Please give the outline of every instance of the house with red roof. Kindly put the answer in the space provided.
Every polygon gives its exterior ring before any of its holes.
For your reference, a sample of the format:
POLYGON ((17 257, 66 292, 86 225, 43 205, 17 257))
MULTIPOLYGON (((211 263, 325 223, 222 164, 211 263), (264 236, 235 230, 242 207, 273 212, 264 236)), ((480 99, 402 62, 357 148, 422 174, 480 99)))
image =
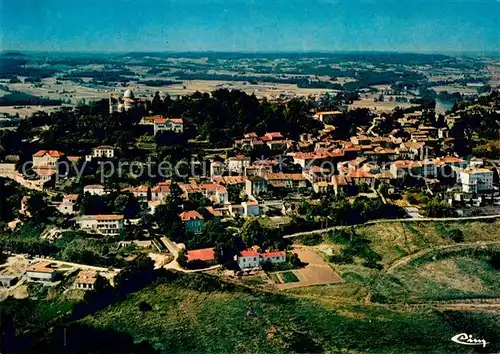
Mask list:
POLYGON ((260 255, 257 251, 250 249, 249 250, 241 251, 239 255, 237 257, 237 261, 238 265, 242 270, 247 269, 256 269, 260 268, 260 255))
POLYGON ((154 201, 164 201, 170 193, 171 185, 171 181, 169 180, 170 181, 161 182, 159 183, 151 189, 151 199, 154 201))
POLYGON ((196 234, 201 233, 202 229, 204 225, 204 220, 203 216, 197 211, 195 210, 192 210, 188 211, 183 211, 179 216, 185 227, 185 231, 196 234))
POLYGON ((253 248, 246 250, 240 252, 237 256, 237 262, 239 267, 243 270, 256 269, 260 269, 263 263, 273 263, 273 264, 286 262, 286 251, 273 251, 259 252, 258 248, 254 247, 253 248))
POLYGON ((157 135, 157 133, 162 132, 170 131, 176 133, 183 133, 183 119, 181 118, 167 118, 163 117, 159 116, 161 117, 155 117, 153 124, 154 124, 154 135, 157 135))
POLYGON ((55 150, 40 150, 32 155, 33 169, 51 167, 56 169, 57 163, 66 155, 59 151, 55 150))
POLYGON ((214 262, 215 260, 215 252, 214 248, 204 248, 206 249, 188 250, 186 254, 187 262, 197 261, 210 262, 214 262))

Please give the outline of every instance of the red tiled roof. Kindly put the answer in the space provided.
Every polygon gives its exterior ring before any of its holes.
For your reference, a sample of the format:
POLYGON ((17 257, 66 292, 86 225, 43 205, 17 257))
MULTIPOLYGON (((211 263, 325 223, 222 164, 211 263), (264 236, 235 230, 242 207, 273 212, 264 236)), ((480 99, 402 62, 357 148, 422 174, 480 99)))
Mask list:
POLYGON ((270 252, 262 253, 259 255, 263 258, 268 258, 284 256, 287 254, 283 251, 276 251, 274 252, 270 252))
POLYGON ((75 162, 79 160, 80 158, 81 160, 81 156, 67 156, 68 160, 71 162, 75 162))
POLYGON ((189 211, 185 211, 180 214, 179 215, 182 221, 188 221, 194 219, 199 219, 203 220, 203 218, 197 211, 193 210, 189 211))
POLYGON ((272 138, 279 138, 283 137, 281 133, 279 132, 269 132, 264 135, 271 137, 272 138))
POLYGON ((46 261, 42 261, 32 265, 25 270, 28 271, 37 272, 48 273, 52 273, 56 270, 51 267, 52 265, 52 263, 46 261))
POLYGON ((210 261, 215 260, 215 253, 214 248, 207 248, 205 249, 191 250, 187 252, 187 260, 190 261, 197 260, 206 261, 210 261))
POLYGON ((98 275, 97 272, 89 270, 83 270, 79 272, 75 281, 78 284, 94 284, 97 280, 98 275))
POLYGON ((249 249, 251 250, 245 250, 240 252, 240 256, 245 257, 255 257, 259 255, 259 253, 257 251, 253 250, 249 249))
POLYGON ((120 220, 124 218, 123 215, 96 215, 96 220, 120 220))
POLYGON ((88 185, 84 186, 84 189, 104 189, 104 186, 97 184, 93 185, 88 185))
POLYGON ((49 156, 53 157, 57 157, 59 158, 65 155, 65 154, 59 151, 55 150, 40 150, 32 156, 37 157, 41 157, 45 155, 45 154, 49 154, 49 156))

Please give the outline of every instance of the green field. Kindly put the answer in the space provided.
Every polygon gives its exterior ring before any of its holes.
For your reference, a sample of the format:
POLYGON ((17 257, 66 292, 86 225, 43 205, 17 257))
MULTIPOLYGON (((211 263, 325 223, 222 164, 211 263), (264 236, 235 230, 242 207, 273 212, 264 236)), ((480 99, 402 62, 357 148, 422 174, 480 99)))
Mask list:
POLYGON ((292 272, 290 272, 292 271, 282 272, 281 276, 285 283, 298 282, 299 280, 296 275, 292 272))

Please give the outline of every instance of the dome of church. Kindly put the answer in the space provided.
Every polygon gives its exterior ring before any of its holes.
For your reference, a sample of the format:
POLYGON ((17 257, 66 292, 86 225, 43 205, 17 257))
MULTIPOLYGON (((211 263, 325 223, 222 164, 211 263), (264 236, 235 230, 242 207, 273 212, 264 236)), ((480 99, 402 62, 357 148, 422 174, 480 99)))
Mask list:
POLYGON ((124 94, 123 97, 125 98, 129 98, 133 99, 134 97, 134 95, 132 91, 133 90, 127 89, 124 94))

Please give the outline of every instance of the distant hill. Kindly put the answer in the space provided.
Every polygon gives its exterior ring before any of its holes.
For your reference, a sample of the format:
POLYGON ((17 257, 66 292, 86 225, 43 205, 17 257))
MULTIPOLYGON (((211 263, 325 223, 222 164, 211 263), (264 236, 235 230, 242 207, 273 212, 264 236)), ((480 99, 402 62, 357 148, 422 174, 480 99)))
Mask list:
POLYGON ((20 52, 10 51, 9 51, 1 54, 2 57, 29 57, 29 56, 20 52))

